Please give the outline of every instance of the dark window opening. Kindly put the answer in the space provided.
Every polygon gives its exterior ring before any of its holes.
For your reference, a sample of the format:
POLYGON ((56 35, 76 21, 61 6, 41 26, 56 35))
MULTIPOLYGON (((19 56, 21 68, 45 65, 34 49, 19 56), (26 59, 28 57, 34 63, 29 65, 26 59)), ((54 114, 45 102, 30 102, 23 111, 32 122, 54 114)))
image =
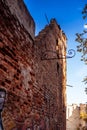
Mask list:
POLYGON ((57 61, 57 71, 59 74, 59 63, 57 61))

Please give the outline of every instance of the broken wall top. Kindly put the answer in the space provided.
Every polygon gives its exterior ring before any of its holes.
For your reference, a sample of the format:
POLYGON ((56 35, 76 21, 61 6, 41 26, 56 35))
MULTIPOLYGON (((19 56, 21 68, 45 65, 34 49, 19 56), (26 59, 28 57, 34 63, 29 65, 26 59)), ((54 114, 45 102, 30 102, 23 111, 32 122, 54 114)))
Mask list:
POLYGON ((31 36, 33 39, 35 35, 35 23, 32 17, 26 7, 23 1, 24 0, 5 0, 4 2, 7 4, 13 16, 14 14, 18 19, 19 21, 25 28, 31 36))

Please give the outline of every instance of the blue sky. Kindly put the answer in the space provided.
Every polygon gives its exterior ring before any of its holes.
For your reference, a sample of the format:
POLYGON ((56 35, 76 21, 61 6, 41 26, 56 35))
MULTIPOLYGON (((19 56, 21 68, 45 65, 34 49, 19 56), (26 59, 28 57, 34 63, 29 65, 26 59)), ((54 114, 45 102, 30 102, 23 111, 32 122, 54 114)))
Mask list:
MULTIPOLYGON (((78 32, 82 32, 84 24, 87 22, 82 19, 82 15, 81 12, 84 6, 87 2, 86 0, 72 0, 74 1, 68 0, 52 0, 54 1, 48 0, 24 0, 25 4, 26 4, 28 9, 34 20, 36 25, 36 35, 44 28, 47 23, 47 21, 45 15, 45 14, 47 15, 49 22, 51 18, 56 18, 57 21, 61 28, 65 33, 67 37, 68 41, 67 42, 67 50, 70 49, 74 49, 75 51, 77 50, 76 46, 78 45, 75 41, 76 36, 74 35, 78 32)), ((85 92, 84 92, 86 85, 82 82, 83 78, 87 75, 87 67, 84 63, 80 61, 80 56, 82 55, 76 52, 76 56, 75 57, 71 59, 67 59, 67 84, 74 86, 75 87, 67 87, 67 100, 68 104, 77 103, 83 103, 87 102, 87 96, 85 92)))

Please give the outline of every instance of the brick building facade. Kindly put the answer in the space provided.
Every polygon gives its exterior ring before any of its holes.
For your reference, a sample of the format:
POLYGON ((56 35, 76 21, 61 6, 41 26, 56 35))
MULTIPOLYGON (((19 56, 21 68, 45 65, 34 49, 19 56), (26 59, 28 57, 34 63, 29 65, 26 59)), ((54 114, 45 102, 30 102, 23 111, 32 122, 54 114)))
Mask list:
POLYGON ((44 130, 66 130, 66 96, 65 92, 66 80, 66 59, 62 57, 66 55, 66 37, 57 23, 55 19, 51 20, 49 25, 48 25, 41 31, 37 37, 35 37, 35 24, 33 19, 30 14, 27 10, 22 0, 1 0, 0 3, 0 88, 4 88, 6 90, 7 94, 4 110, 2 113, 3 123, 5 130, 11 130, 16 127, 21 130, 24 128, 24 130, 27 128, 37 130, 43 129, 44 130))

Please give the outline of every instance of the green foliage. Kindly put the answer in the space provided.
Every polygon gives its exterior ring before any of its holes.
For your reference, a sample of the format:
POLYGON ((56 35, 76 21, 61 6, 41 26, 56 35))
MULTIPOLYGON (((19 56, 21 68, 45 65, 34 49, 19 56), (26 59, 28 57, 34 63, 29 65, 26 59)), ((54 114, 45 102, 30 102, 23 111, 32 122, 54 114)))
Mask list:
POLYGON ((83 16, 83 19, 87 18, 87 4, 86 4, 82 12, 83 16))
POLYGON ((81 113, 80 114, 80 118, 87 122, 87 113, 83 112, 81 113))
MULTIPOLYGON (((87 86, 85 89, 86 95, 87 93, 87 86)), ((85 82, 86 82, 87 85, 87 78, 85 82)), ((86 111, 87 111, 87 110, 86 109, 86 111)))
POLYGON ((83 83, 84 81, 86 85, 87 83, 87 75, 83 80, 83 83))
MULTIPOLYGON (((85 61, 84 62, 87 66, 87 28, 85 29, 84 29, 82 33, 76 33, 76 37, 75 41, 79 42, 78 43, 77 47, 77 51, 81 53, 82 54, 81 57, 81 61, 85 61)), ((87 19, 87 4, 86 4, 82 12, 83 18, 83 19, 87 19)), ((87 83, 87 77, 85 77, 83 81, 86 83, 87 83)), ((87 27, 87 24, 86 25, 87 27)))

